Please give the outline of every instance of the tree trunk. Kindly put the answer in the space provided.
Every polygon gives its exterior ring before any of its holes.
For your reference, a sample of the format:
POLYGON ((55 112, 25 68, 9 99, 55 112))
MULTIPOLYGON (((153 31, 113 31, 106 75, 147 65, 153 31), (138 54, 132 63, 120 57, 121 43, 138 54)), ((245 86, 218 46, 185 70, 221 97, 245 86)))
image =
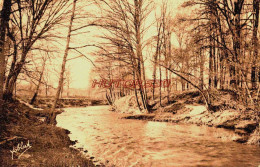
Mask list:
MULTIPOLYGON (((218 50, 216 48, 216 43, 214 40, 214 45, 213 46, 214 50, 214 54, 212 55, 214 55, 213 59, 214 65, 214 88, 216 88, 217 90, 218 84, 218 50)), ((215 29, 214 32, 214 38, 217 38, 215 34, 215 29)))
POLYGON ((240 16, 242 8, 244 1, 242 0, 238 0, 234 2, 234 29, 233 44, 234 54, 232 58, 231 71, 231 84, 234 84, 234 88, 237 90, 238 89, 239 81, 239 74, 238 65, 240 58, 240 49, 241 41, 240 37, 241 33, 240 16))
POLYGON ((0 19, 1 19, 0 26, 0 109, 2 109, 3 102, 4 88, 5 68, 6 66, 6 58, 4 49, 5 45, 6 28, 7 28, 10 16, 11 10, 11 0, 4 0, 0 19))
POLYGON ((156 79, 157 63, 158 58, 160 47, 160 41, 161 43, 160 39, 161 27, 161 22, 158 28, 157 40, 156 49, 156 50, 154 58, 154 62, 153 77, 153 87, 152 91, 153 89, 152 95, 153 93, 153 100, 156 98, 154 97, 155 91, 155 85, 156 79))
MULTIPOLYGON (((166 66, 169 67, 169 63, 170 65, 169 60, 169 59, 171 56, 171 34, 169 31, 168 35, 168 39, 169 45, 168 43, 169 47, 169 52, 166 59, 166 66)), ((167 100, 169 104, 170 101, 170 85, 172 84, 168 85, 166 89, 167 89, 167 100)), ((166 79, 167 83, 169 79, 171 82, 171 75, 170 77, 167 69, 166 70, 166 79)))
POLYGON ((35 101, 37 97, 40 86, 42 79, 44 73, 46 60, 44 60, 44 62, 41 73, 40 74, 39 81, 34 94, 33 98, 31 100, 30 104, 34 104, 35 101))
MULTIPOLYGON (((142 5, 143 1, 141 0, 134 0, 134 5, 135 9, 134 18, 135 34, 136 40, 136 53, 138 61, 137 70, 137 77, 139 82, 142 82, 142 79, 146 78, 143 76, 146 74, 142 73, 143 60, 142 49, 141 26, 142 21, 141 18, 142 5)), ((147 101, 145 89, 141 86, 140 87, 140 93, 142 100, 144 109, 148 109, 147 106, 147 101)))
MULTIPOLYGON (((160 84, 159 91, 160 105, 161 107, 162 105, 162 83, 161 85, 162 81, 162 75, 161 66, 159 66, 159 86, 160 84)), ((159 62, 161 62, 161 54, 159 54, 159 62)))
POLYGON ((67 38, 67 41, 64 55, 63 60, 63 61, 60 74, 58 87, 56 93, 53 104, 51 110, 51 115, 48 121, 48 123, 53 124, 55 121, 55 110, 57 103, 58 100, 60 95, 62 84, 63 86, 64 75, 66 64, 69 48, 70 41, 71 37, 72 26, 74 18, 76 5, 77 0, 74 0, 73 3, 73 5, 71 17, 69 27, 67 38))
POLYGON ((257 79, 256 81, 257 75, 256 76, 257 71, 257 66, 259 71, 259 63, 257 63, 258 57, 258 38, 257 33, 258 35, 259 16, 259 0, 254 0, 253 3, 254 20, 253 31, 253 55, 252 70, 251 75, 252 89, 256 89, 256 85, 257 79))
POLYGON ((223 90, 225 87, 225 76, 224 69, 226 64, 225 61, 228 57, 227 49, 226 44, 226 42, 222 28, 222 25, 220 15, 218 11, 216 11, 216 18, 218 31, 217 34, 219 34, 220 42, 223 47, 223 49, 219 50, 220 54, 219 60, 220 62, 220 88, 223 90))
POLYGON ((204 55, 201 47, 200 50, 200 75, 199 79, 200 77, 199 83, 200 81, 199 86, 202 91, 204 87, 204 63, 205 65, 204 55))
POLYGON ((137 104, 140 111, 141 111, 141 107, 139 101, 136 87, 136 81, 135 83, 136 77, 136 72, 133 70, 134 86, 134 91, 136 99, 137 104))
POLYGON ((214 49, 212 45, 213 41, 212 37, 210 37, 210 41, 209 56, 209 86, 208 86, 210 91, 211 87, 212 89, 213 81, 213 55, 214 57, 213 53, 213 49, 214 49))

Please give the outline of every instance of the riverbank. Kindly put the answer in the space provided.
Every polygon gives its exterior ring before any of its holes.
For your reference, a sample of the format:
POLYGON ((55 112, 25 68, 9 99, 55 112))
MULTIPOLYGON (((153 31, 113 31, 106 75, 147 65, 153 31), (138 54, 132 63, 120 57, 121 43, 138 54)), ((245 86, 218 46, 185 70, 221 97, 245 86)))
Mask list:
POLYGON ((160 106, 158 95, 153 101, 150 95, 149 98, 149 104, 151 108, 152 113, 143 113, 138 110, 134 96, 127 96, 117 100, 112 108, 112 110, 123 113, 130 114, 123 118, 128 119, 135 119, 155 121, 161 122, 184 123, 194 124, 199 125, 206 125, 211 127, 224 128, 228 129, 233 130, 236 135, 237 136, 230 139, 236 142, 256 145, 260 145, 260 138, 259 121, 259 117, 258 113, 236 102, 235 97, 232 93, 227 91, 218 92, 214 100, 215 111, 208 111, 203 103, 201 95, 197 92, 188 92, 177 94, 170 96, 169 103, 167 98, 163 98, 160 106))
MULTIPOLYGON (((85 97, 70 97, 68 98, 64 98, 58 99, 57 104, 57 108, 64 108, 79 107, 83 107, 101 105, 106 105, 108 104, 106 100, 102 100, 92 99, 85 97)), ((48 109, 51 108, 52 105, 54 100, 53 97, 38 97, 35 101, 32 106, 36 108, 48 109)), ((29 96, 23 96, 17 98, 27 103, 30 103, 31 101, 31 97, 29 96)))
MULTIPOLYGON (((70 147, 73 143, 68 136, 70 132, 64 129, 51 125, 46 124, 44 120, 49 114, 49 110, 34 110, 23 104, 16 101, 12 103, 5 104, 4 109, 0 114, 0 166, 43 166, 49 167, 50 166, 60 167, 61 166, 86 166, 90 167, 95 166, 91 160, 87 159, 77 150, 70 147), (14 158, 12 161, 12 154, 9 150, 13 151, 14 158), (23 147, 22 143, 28 147, 26 148, 20 148, 23 147)), ((60 111, 55 114, 61 113, 60 111)))

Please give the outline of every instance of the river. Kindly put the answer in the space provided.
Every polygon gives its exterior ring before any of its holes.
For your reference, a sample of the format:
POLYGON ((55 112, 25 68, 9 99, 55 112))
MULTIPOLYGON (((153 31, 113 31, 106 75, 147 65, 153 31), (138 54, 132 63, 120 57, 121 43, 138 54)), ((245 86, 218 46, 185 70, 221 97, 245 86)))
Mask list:
POLYGON ((238 167, 258 167, 260 164, 260 147, 240 144, 229 140, 234 134, 228 130, 203 126, 167 123, 147 121, 119 119, 124 115, 109 111, 109 106, 92 106, 85 108, 68 108, 61 114, 57 116, 57 126, 67 129, 71 132, 70 136, 71 140, 77 140, 75 147, 86 152, 86 156, 91 157, 95 157, 94 160, 107 166, 117 166, 122 167, 127 166, 135 166, 174 167, 213 166, 223 166, 227 167, 231 166, 238 167))

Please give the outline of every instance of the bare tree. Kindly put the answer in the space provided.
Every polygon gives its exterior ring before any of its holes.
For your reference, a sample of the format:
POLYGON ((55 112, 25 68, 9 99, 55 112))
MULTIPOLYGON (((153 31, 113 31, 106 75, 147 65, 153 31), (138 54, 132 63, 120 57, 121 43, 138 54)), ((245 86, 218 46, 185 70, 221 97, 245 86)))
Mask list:
POLYGON ((47 33, 56 25, 62 20, 66 6, 67 2, 66 0, 51 1, 51 0, 29 1, 21 1, 19 0, 14 2, 12 9, 12 13, 10 17, 11 21, 8 26, 8 30, 7 34, 13 43, 12 63, 11 63, 6 80, 5 79, 4 98, 7 100, 11 99, 14 88, 16 81, 24 66, 28 61, 28 54, 37 41, 42 40, 46 40, 50 37, 47 33))
POLYGON ((65 50, 63 60, 60 74, 59 79, 59 81, 55 97, 54 96, 54 101, 52 105, 50 118, 48 119, 48 123, 49 123, 53 124, 55 121, 55 110, 57 103, 58 100, 61 92, 61 90, 63 83, 65 70, 69 48, 71 37, 72 27, 75 14, 77 0, 73 0, 73 5, 71 13, 71 15, 67 37, 67 41, 65 50))
POLYGON ((37 98, 41 83, 42 83, 42 79, 45 71, 46 62, 47 60, 47 56, 46 56, 41 59, 43 59, 42 62, 43 60, 42 64, 43 62, 42 68, 40 72, 40 77, 39 75, 38 83, 36 87, 35 92, 30 102, 30 104, 34 104, 34 103, 36 99, 37 98))
MULTIPOLYGON (((134 0, 130 1, 124 0, 120 1, 114 0, 102 0, 103 3, 100 4, 105 15, 100 18, 101 23, 96 24, 108 31, 104 36, 100 36, 107 41, 105 44, 113 48, 107 53, 103 56, 108 56, 115 59, 123 62, 129 64, 132 69, 133 78, 139 82, 145 82, 145 73, 143 53, 143 49, 145 45, 143 38, 145 31, 144 22, 146 18, 150 11, 148 3, 143 0, 134 0)), ((143 109, 148 109, 147 100, 147 93, 145 87, 139 86, 138 89, 138 96, 135 88, 137 102, 138 101, 139 94, 142 102, 143 109)), ((103 46, 101 50, 106 50, 103 46)), ((136 84, 141 85, 141 83, 136 84)))

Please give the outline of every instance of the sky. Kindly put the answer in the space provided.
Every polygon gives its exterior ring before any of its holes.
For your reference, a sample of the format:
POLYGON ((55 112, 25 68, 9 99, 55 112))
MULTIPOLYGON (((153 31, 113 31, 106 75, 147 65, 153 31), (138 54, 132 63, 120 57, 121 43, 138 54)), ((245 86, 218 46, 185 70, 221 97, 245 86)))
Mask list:
MULTIPOLYGON (((90 60, 94 61, 95 57, 91 54, 96 51, 96 47, 88 47, 79 49, 78 50, 88 58, 83 57, 75 59, 71 59, 80 56, 80 54, 72 50, 69 51, 67 64, 66 66, 67 70, 69 70, 71 74, 71 81, 70 88, 87 89, 91 87, 92 81, 90 76, 92 75, 92 70, 94 66, 90 60)), ((52 56, 55 57, 51 61, 51 63, 47 69, 51 76, 51 80, 54 86, 57 87, 59 73, 61 69, 62 59, 65 50, 66 38, 64 40, 60 40, 58 44, 57 43, 55 47, 60 51, 52 56)), ((89 45, 94 44, 101 40, 95 36, 100 35, 101 31, 95 27, 90 27, 88 28, 84 29, 80 32, 88 32, 76 36, 72 36, 71 39, 70 47, 77 47, 85 45, 89 45)), ((74 22, 74 28, 77 27, 87 20, 86 18, 91 17, 83 12, 88 12, 93 15, 97 12, 98 8, 92 5, 88 6, 89 5, 83 3, 89 3, 86 1, 80 1, 82 4, 78 4, 78 9, 81 8, 78 12, 83 16, 87 17, 83 19, 79 19, 74 22), (84 7, 82 10, 82 6, 84 7)), ((168 6, 170 9, 172 17, 174 17, 181 10, 177 7, 182 4, 186 0, 168 0, 168 6)), ((162 4, 162 0, 155 0, 156 5, 157 9, 149 15, 149 16, 145 22, 149 25, 155 21, 155 11, 158 16, 160 4, 162 4)), ((55 30, 55 33, 61 36, 66 37, 68 30, 67 26, 63 28, 55 30)), ((155 35, 156 31, 156 27, 151 27, 149 31, 147 32, 147 36, 155 35)), ((147 68, 146 71, 149 79, 149 74, 150 69, 148 67, 152 65, 147 60, 145 64, 147 68)), ((179 47, 175 36, 173 34, 172 43, 175 47, 179 47)), ((144 55, 146 54, 144 50, 144 55)))
MULTIPOLYGON (((76 59, 75 59, 68 61, 68 65, 70 68, 72 81, 71 86, 73 88, 78 88, 85 89, 89 87, 92 84, 90 79, 91 71, 94 67, 92 63, 84 57, 76 59)), ((77 43, 80 43, 79 46, 87 44, 95 43, 100 39, 95 38, 95 35, 100 34, 99 30, 95 29, 90 29, 89 28, 90 32, 76 39, 72 39, 73 41, 77 41, 77 43)), ((175 16, 177 12, 179 12, 178 6, 184 2, 184 0, 168 0, 169 2, 169 6, 167 7, 171 8, 171 12, 173 17, 175 16)), ((91 56, 91 52, 93 52, 95 48, 88 47, 80 50, 91 59, 93 60, 93 57, 91 56)), ((147 20, 148 23, 154 22, 155 17, 155 13, 151 13, 147 20)), ((172 40, 173 45, 177 46, 178 44, 175 37, 173 35, 172 40)), ((74 57, 80 54, 70 52, 69 57, 74 57)), ((155 6, 159 6, 162 2, 162 0, 156 0, 157 5, 155 6)), ((153 33, 152 30, 148 33, 153 33)), ((147 71, 149 71, 148 68, 147 71)), ((93 12, 93 7, 92 10, 93 12)))
MULTIPOLYGON (((69 70, 71 74, 71 83, 70 88, 86 89, 90 87, 92 83, 91 77, 92 75, 92 70, 94 67, 92 63, 89 59, 94 61, 95 57, 91 54, 96 51, 96 47, 88 47, 79 49, 87 58, 83 57, 75 59, 69 60, 67 63, 67 70, 69 70)), ((65 26, 61 29, 56 29, 55 32, 57 34, 64 37, 64 39, 59 41, 59 42, 55 47, 60 51, 53 56, 52 62, 49 66, 48 70, 51 75, 51 81, 54 85, 54 87, 57 87, 59 73, 61 68, 62 60, 64 53, 66 41, 66 36, 69 28, 65 26)), ((84 29, 80 32, 87 32, 76 36, 72 36, 71 41, 70 47, 87 45, 95 44, 101 40, 95 36, 102 34, 101 30, 95 27, 91 27, 84 29)), ((77 10, 81 15, 86 17, 86 18, 74 21, 74 28, 80 25, 84 25, 88 18, 92 17, 85 13, 89 11, 89 14, 94 16, 99 10, 98 10, 97 6, 92 5, 88 6, 89 1, 82 0, 77 4, 77 8, 81 10, 77 10)), ((190 12, 180 7, 181 4, 188 0, 168 0, 168 8, 170 8, 171 14, 174 19, 176 14, 186 14, 190 12)), ((155 13, 159 14, 159 10, 163 0, 154 0, 155 2, 156 10, 150 14, 146 20, 148 22, 145 24, 149 25, 155 21, 155 13)), ((147 78, 151 77, 152 65, 147 59, 145 63, 147 78)), ((67 58, 70 59, 78 56, 81 54, 72 50, 71 49, 67 58)), ((149 30, 147 36, 151 37, 153 35, 157 32, 155 26, 152 26, 149 30)), ((179 47, 176 37, 173 32, 171 42, 175 47, 179 47)), ((146 50, 142 53, 146 56, 146 50)), ((68 25, 69 16, 67 22, 68 25)))

